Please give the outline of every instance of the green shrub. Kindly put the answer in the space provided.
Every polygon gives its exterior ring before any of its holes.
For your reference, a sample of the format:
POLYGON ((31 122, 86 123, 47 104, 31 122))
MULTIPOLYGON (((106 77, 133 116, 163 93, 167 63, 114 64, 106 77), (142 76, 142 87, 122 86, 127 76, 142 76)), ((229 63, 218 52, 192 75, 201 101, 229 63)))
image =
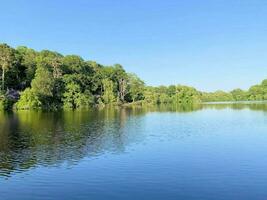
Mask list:
POLYGON ((16 108, 20 110, 38 109, 40 109, 42 108, 42 104, 38 97, 38 96, 32 89, 28 88, 24 90, 25 91, 21 93, 21 96, 19 100, 16 104, 16 108))

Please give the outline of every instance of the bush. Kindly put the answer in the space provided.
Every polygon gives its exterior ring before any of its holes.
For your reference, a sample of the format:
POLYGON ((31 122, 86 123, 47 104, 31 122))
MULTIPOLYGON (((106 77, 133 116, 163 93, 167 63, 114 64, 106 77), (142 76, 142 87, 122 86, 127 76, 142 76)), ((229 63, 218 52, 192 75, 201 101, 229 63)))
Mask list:
POLYGON ((16 104, 16 108, 22 110, 36 109, 40 109, 42 108, 42 104, 38 96, 32 89, 28 88, 21 93, 21 96, 19 100, 16 104))

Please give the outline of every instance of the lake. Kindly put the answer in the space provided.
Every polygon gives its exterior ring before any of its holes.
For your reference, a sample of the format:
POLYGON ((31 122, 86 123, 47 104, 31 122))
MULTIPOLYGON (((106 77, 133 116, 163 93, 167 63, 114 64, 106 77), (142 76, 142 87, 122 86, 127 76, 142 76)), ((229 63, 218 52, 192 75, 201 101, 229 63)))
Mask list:
POLYGON ((83 199, 103 200, 112 199, 121 200, 130 199, 168 199, 203 199, 207 200, 212 199, 267 199, 267 103, 245 103, 236 104, 207 104, 196 106, 166 106, 139 108, 107 108, 99 110, 83 111, 68 111, 55 113, 22 111, 14 113, 0 113, 0 200, 17 200, 62 199, 66 200, 83 199))

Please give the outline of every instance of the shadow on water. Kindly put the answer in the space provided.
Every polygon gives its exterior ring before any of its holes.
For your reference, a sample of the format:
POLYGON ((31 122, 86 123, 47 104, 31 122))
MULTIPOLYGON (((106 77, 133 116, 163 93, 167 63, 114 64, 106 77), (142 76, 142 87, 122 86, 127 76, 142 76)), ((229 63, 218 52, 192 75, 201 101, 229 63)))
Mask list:
POLYGON ((233 109, 238 110, 243 109, 247 109, 267 112, 267 104, 250 103, 236 104, 224 103, 226 104, 208 104, 185 106, 169 105, 138 107, 129 107, 119 108, 113 107, 97 110, 50 112, 21 111, 13 113, 0 113, 0 177, 9 177, 13 174, 28 170, 35 167, 42 166, 55 166, 63 164, 74 165, 82 159, 86 157, 93 158, 104 153, 112 153, 119 154, 124 152, 127 145, 137 142, 143 141, 145 136, 137 129, 142 127, 142 117, 149 112, 179 112, 184 113, 202 110, 203 109, 233 109), (134 130, 128 128, 134 125, 134 130))

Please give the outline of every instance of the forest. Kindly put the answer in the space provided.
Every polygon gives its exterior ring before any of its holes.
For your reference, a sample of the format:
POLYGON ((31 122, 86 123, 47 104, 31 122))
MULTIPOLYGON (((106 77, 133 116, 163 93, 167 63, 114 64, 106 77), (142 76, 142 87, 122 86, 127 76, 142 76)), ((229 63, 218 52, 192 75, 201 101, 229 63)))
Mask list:
POLYGON ((218 91, 209 93, 200 91, 192 87, 182 85, 160 86, 157 87, 149 86, 135 74, 126 72, 121 64, 117 64, 110 66, 105 66, 93 61, 88 61, 77 55, 63 55, 57 52, 46 50, 38 51, 22 46, 14 48, 4 43, 0 45, 0 71, 1 75, 0 79, 1 83, 0 98, 0 110, 27 110, 31 109, 50 110, 87 108, 109 105, 139 104, 142 105, 175 103, 176 104, 195 104, 203 102, 226 101, 267 100, 267 80, 263 80, 261 84, 252 86, 246 91, 239 89, 235 89, 230 92, 218 91))

